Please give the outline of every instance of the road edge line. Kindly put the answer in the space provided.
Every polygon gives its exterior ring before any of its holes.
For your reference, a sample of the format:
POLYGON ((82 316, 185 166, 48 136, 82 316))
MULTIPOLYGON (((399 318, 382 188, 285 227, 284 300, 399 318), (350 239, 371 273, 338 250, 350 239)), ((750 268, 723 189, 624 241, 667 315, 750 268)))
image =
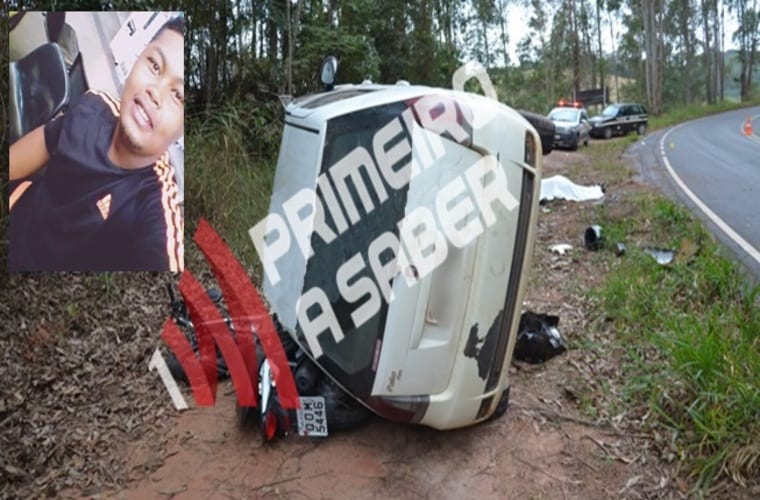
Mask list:
POLYGON ((760 265, 760 252, 745 240, 733 229, 705 204, 696 194, 692 192, 675 171, 668 160, 664 145, 667 137, 676 130, 687 123, 682 123, 668 130, 660 140, 660 154, 668 173, 682 191, 713 223, 717 226, 736 244, 760 265))

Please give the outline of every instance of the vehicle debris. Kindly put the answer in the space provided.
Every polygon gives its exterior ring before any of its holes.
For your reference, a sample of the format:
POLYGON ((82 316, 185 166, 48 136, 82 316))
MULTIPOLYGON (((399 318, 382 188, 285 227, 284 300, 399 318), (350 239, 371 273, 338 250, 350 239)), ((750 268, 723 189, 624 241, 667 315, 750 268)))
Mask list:
POLYGON ((588 227, 585 231, 584 236, 584 241, 586 248, 593 251, 598 250, 602 247, 603 243, 602 228, 598 225, 593 225, 588 227))
POLYGON ((550 251, 554 253, 556 253, 564 257, 565 253, 570 250, 574 247, 572 245, 564 243, 560 243, 562 244, 557 244, 550 247, 550 251))
POLYGON ((540 199, 541 202, 550 201, 557 199, 563 199, 571 201, 578 201, 597 200, 604 197, 604 191, 601 185, 585 186, 579 185, 574 183, 566 177, 561 175, 556 175, 542 180, 541 184, 540 199))
POLYGON ((619 257, 623 256, 627 252, 627 248, 625 244, 618 242, 615 247, 615 255, 619 257))
POLYGON ((658 264, 663 265, 668 265, 672 263, 674 259, 675 255, 674 251, 668 249, 664 249, 653 247, 648 247, 643 250, 654 258, 658 264))
POLYGON ((521 316, 514 352, 514 358, 518 360, 533 364, 543 363, 567 350, 566 342, 561 336, 557 327, 559 320, 559 316, 535 313, 531 311, 524 311, 521 316))

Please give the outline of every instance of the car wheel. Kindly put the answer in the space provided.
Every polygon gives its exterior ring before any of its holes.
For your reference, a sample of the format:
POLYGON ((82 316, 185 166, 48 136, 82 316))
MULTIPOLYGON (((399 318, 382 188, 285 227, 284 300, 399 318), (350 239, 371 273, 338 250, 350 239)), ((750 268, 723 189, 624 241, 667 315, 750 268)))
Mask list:
POLYGON ((612 129, 609 127, 608 127, 604 129, 604 134, 603 134, 605 139, 610 139, 612 136, 612 129))
POLYGON ((509 405, 510 395, 510 387, 507 387, 502 393, 496 408, 494 412, 490 418, 491 420, 500 418, 505 414, 507 410, 509 405))
POLYGON ((578 149, 579 143, 579 138, 580 137, 576 136, 575 140, 571 145, 571 150, 575 151, 576 150, 578 149))
POLYGON ((646 125, 644 124, 639 124, 637 128, 637 134, 640 136, 645 134, 646 132, 646 125))
POLYGON ((340 388, 326 376, 323 376, 319 383, 318 393, 325 398, 326 410, 326 416, 329 429, 336 430, 347 430, 358 426, 368 421, 374 414, 351 396, 345 392, 340 388))

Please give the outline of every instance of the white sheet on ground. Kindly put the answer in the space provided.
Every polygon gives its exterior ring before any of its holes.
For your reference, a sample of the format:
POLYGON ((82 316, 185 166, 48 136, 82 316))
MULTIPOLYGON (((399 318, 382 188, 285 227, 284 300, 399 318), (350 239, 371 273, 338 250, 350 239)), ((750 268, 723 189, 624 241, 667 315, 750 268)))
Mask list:
POLYGON ((574 201, 596 200, 605 197, 600 185, 588 186, 582 186, 574 183, 567 178, 561 175, 556 175, 548 178, 543 179, 541 185, 540 200, 550 201, 554 199, 564 199, 574 201))

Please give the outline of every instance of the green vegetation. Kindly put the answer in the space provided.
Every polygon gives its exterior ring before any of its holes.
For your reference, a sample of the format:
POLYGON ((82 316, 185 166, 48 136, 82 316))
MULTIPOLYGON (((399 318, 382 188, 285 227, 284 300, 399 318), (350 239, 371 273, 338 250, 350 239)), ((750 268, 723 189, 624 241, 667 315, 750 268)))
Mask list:
POLYGON ((760 287, 751 289, 737 266, 723 255, 719 244, 680 206, 657 196, 645 196, 635 200, 638 211, 635 215, 621 219, 603 221, 610 234, 638 234, 648 242, 677 250, 691 242, 699 246, 699 252, 689 258, 677 258, 672 265, 662 266, 629 241, 630 254, 612 268, 603 285, 593 293, 600 298, 600 313, 610 320, 623 341, 630 346, 628 371, 630 397, 635 400, 649 402, 660 418, 654 426, 664 426, 674 431, 682 460, 693 467, 700 486, 707 486, 721 471, 740 477, 751 477, 759 472, 760 448, 760 388, 756 379, 760 370, 760 287))
POLYGON ((188 121, 186 132, 187 157, 194 159, 188 166, 186 174, 186 241, 193 235, 199 219, 203 216, 223 236, 245 267, 255 269, 260 276, 260 262, 247 231, 267 214, 274 177, 276 152, 281 134, 282 110, 278 104, 266 108, 266 115, 259 110, 254 111, 241 105, 229 105, 202 116, 197 116, 188 121))
POLYGON ((679 123, 706 116, 719 113, 743 108, 755 105, 760 105, 760 96, 751 101, 747 102, 722 101, 712 105, 694 104, 678 107, 669 112, 657 117, 650 116, 649 123, 650 130, 655 130, 675 125, 679 123))
MULTIPOLYGON (((594 218, 603 224, 609 241, 623 241, 629 250, 623 259, 608 254, 601 258, 609 259, 609 272, 601 285, 591 292, 597 306, 596 313, 626 349, 624 392, 628 407, 638 407, 656 417, 649 420, 649 431, 674 436, 676 458, 694 477, 698 488, 705 490, 719 477, 731 477, 740 483, 760 474, 760 317, 760 286, 752 286, 740 267, 727 257, 724 249, 685 208, 659 195, 637 193, 627 197, 624 202, 631 205, 622 216, 611 215, 604 206, 598 207, 594 218), (661 266, 643 249, 649 246, 676 250, 676 258, 671 265, 661 266)), ((594 156, 594 168, 606 179, 614 168, 609 161, 627 145, 622 140, 604 144, 594 156)), ((661 117, 659 126, 719 111, 714 107, 700 107, 661 117)), ((618 161, 617 169, 627 172, 625 165, 618 161)))

